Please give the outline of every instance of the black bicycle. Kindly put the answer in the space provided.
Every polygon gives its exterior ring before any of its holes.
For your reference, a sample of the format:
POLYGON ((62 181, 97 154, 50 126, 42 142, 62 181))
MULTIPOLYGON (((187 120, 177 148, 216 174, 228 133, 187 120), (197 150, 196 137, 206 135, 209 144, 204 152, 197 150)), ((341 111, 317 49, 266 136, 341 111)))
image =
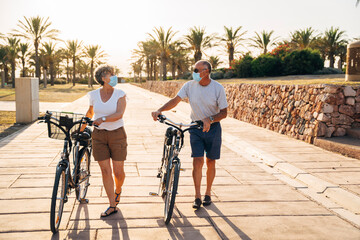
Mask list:
POLYGON ((190 124, 176 123, 162 115, 159 115, 158 120, 160 122, 169 125, 166 131, 163 149, 163 154, 160 167, 158 171, 157 177, 160 178, 160 182, 159 186, 158 193, 150 193, 150 195, 157 196, 161 196, 164 200, 165 204, 164 211, 164 219, 166 225, 170 222, 175 204, 175 200, 177 192, 180 173, 181 168, 181 164, 180 160, 178 156, 184 144, 184 133, 189 130, 193 127, 202 128, 202 122, 200 121, 194 122, 190 124), (183 130, 182 131, 181 127, 189 127, 183 130))
POLYGON ((48 137, 61 140, 64 140, 64 145, 60 160, 56 167, 56 171, 51 202, 50 219, 50 227, 52 232, 56 233, 59 228, 64 207, 64 205, 67 201, 72 189, 75 189, 77 200, 82 203, 88 203, 88 199, 85 199, 89 185, 90 171, 90 161, 92 148, 91 135, 91 129, 87 128, 82 132, 80 132, 81 126, 84 124, 93 125, 93 121, 81 114, 69 112, 51 112, 47 111, 45 115, 46 116, 38 117, 39 123, 43 122, 47 123, 48 137), (73 161, 69 161, 69 157, 72 150, 73 154, 73 161))

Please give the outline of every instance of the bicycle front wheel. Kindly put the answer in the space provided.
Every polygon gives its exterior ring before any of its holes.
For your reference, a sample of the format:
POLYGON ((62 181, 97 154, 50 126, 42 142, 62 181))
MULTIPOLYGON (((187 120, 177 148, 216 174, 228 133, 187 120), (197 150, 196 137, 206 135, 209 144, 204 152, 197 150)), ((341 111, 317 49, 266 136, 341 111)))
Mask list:
POLYGON ((164 216, 165 224, 167 224, 170 222, 175 204, 175 200, 177 192, 178 186, 180 168, 179 163, 173 163, 173 165, 168 178, 168 181, 166 190, 165 201, 164 216))
POLYGON ((79 201, 85 198, 86 196, 89 184, 90 166, 90 154, 87 149, 84 149, 80 155, 80 156, 79 160, 77 164, 79 165, 75 182, 78 184, 76 188, 76 196, 79 201))
POLYGON ((58 232, 64 207, 64 204, 66 200, 67 184, 65 169, 65 168, 61 166, 57 167, 55 179, 53 189, 51 204, 50 217, 50 227, 52 232, 54 233, 58 232))

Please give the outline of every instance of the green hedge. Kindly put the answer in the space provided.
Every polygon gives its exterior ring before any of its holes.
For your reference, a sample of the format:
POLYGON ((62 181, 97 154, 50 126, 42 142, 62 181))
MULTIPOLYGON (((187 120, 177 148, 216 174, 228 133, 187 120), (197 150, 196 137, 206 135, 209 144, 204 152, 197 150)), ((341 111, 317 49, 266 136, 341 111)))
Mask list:
POLYGON ((278 50, 267 54, 263 54, 256 58, 252 57, 248 54, 232 62, 231 69, 234 75, 229 74, 225 74, 225 70, 229 71, 229 69, 216 69, 224 73, 224 78, 235 77, 241 78, 252 77, 278 76, 287 75, 312 74, 324 68, 324 62, 321 57, 319 52, 311 49, 297 50, 290 52, 287 46, 280 46, 278 50))
POLYGON ((282 62, 280 58, 273 56, 269 54, 262 54, 251 62, 251 71, 253 76, 255 77, 274 76, 278 76, 282 74, 282 62))
POLYGON ((298 51, 294 51, 284 57, 284 75, 288 75, 311 74, 318 70, 321 70, 324 66, 324 62, 321 57, 319 52, 314 50, 308 49, 298 51))
POLYGON ((247 53, 244 57, 238 60, 234 60, 232 63, 232 68, 237 77, 244 78, 253 76, 252 75, 252 69, 251 64, 253 60, 253 57, 248 54, 247 53))

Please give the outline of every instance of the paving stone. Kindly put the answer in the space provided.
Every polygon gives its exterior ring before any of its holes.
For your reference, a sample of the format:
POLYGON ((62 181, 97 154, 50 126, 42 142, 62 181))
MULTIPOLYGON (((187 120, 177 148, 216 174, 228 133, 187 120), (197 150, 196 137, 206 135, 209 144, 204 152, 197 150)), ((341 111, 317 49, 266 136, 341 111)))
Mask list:
MULTIPOLYGON (((30 213, 28 214, 19 213, 15 214, 0 214, 0 225, 1 227, 0 232, 25 231, 50 231, 49 221, 50 217, 50 213, 30 213)), ((60 231, 65 229, 70 218, 70 212, 64 212, 62 218, 60 225, 60 231)))
POLYGON ((68 230, 60 231, 57 234, 53 235, 51 231, 47 230, 49 231, 40 231, 20 232, 0 233, 0 239, 4 240, 23 239, 49 240, 50 239, 65 239, 65 240, 69 239, 90 240, 95 240, 96 235, 96 231, 95 230, 87 231, 82 230, 76 231, 78 230, 74 230, 66 231, 68 230))
POLYGON ((117 228, 110 230, 106 229, 102 229, 98 230, 97 237, 98 240, 109 239, 148 239, 150 235, 152 239, 156 240, 169 239, 184 239, 213 240, 217 240, 221 239, 213 227, 196 227, 198 228, 190 227, 181 227, 177 228, 144 228, 128 229, 124 231, 121 231, 117 228))
POLYGON ((289 186, 283 185, 240 185, 238 186, 229 186, 225 188, 224 187, 216 186, 213 187, 213 192, 217 195, 220 200, 224 200, 235 199, 238 201, 287 201, 304 200, 308 200, 305 197, 293 190, 289 186))
POLYGON ((355 240, 360 238, 360 231, 344 221, 340 220, 335 216, 264 216, 260 217, 221 217, 211 218, 223 239, 282 239, 286 240, 291 239, 312 239, 317 240, 322 239, 326 240, 331 239, 351 239, 355 240))

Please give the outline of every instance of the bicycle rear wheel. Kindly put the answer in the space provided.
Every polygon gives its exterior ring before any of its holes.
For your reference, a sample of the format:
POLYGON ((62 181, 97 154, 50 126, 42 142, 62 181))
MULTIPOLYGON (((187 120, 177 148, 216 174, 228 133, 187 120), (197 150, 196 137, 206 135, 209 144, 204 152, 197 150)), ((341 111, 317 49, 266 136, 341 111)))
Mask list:
POLYGON ((169 172, 170 176, 169 174, 167 185, 165 199, 164 216, 165 224, 167 224, 170 222, 175 204, 175 200, 177 192, 178 186, 179 177, 180 167, 178 162, 175 162, 169 172))
POLYGON ((64 204, 66 200, 67 186, 67 181, 66 177, 65 168, 60 166, 61 167, 57 167, 55 179, 53 189, 51 204, 50 217, 50 227, 52 232, 54 233, 58 232, 64 207, 64 204))
POLYGON ((80 201, 81 199, 85 199, 87 192, 89 184, 90 166, 90 155, 88 150, 84 149, 79 155, 80 155, 79 159, 77 163, 78 165, 78 169, 76 172, 76 176, 75 183, 78 184, 75 191, 76 191, 76 198, 80 201))

